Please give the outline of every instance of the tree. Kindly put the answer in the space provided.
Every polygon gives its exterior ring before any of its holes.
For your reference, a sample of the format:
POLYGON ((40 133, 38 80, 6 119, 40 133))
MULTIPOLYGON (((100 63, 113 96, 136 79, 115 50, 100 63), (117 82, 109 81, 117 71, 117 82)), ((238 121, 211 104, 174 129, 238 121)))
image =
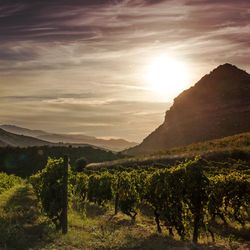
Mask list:
POLYGON ((86 158, 82 157, 78 159, 77 158, 75 165, 76 167, 75 168, 76 172, 83 172, 88 162, 87 162, 86 158))

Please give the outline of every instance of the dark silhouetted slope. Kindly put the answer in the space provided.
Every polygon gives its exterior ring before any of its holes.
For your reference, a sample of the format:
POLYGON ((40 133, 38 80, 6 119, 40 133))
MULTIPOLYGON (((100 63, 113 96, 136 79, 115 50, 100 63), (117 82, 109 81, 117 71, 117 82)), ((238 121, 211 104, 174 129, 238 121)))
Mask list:
POLYGON ((165 150, 171 148, 223 137, 250 131, 250 75, 246 72, 230 64, 225 64, 219 66, 207 75, 206 75, 192 87, 182 92, 174 101, 173 105, 166 113, 165 119, 164 123, 153 132, 149 136, 145 138, 141 144, 126 151, 129 154, 137 154, 150 153, 156 151, 165 150))

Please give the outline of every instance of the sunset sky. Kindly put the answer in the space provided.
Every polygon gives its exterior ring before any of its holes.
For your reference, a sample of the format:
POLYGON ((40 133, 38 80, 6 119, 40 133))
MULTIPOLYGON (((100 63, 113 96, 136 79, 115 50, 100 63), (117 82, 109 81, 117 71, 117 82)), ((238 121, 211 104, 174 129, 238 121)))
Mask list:
POLYGON ((0 124, 13 124, 34 129, 40 129, 59 133, 82 133, 107 138, 122 138, 139 142, 164 121, 164 113, 170 106, 175 96, 186 88, 192 85, 204 75, 220 64, 228 62, 250 72, 250 0, 178 0, 174 1, 146 0, 62 0, 58 1, 48 0, 9 0, 0 2, 0 124), (166 79, 159 85, 162 80, 156 76, 162 73, 157 71, 162 66, 167 73, 166 79), (178 86, 179 76, 183 76, 185 70, 187 75, 182 84, 178 86), (178 62, 174 70, 166 71, 174 62, 178 62), (167 58, 169 64, 164 68, 165 61, 158 58, 167 58))

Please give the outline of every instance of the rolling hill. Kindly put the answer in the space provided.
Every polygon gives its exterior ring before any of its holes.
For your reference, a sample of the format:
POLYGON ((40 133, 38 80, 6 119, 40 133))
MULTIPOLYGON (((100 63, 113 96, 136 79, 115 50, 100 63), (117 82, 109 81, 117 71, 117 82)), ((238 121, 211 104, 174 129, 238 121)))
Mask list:
POLYGON ((225 64, 219 66, 211 72, 203 77, 192 87, 182 92, 179 96, 175 98, 172 107, 166 113, 164 122, 153 132, 145 138, 141 144, 130 149, 124 152, 131 155, 150 153, 168 149, 175 147, 184 146, 192 143, 215 139, 240 133, 250 132, 250 75, 246 72, 230 64, 225 64))

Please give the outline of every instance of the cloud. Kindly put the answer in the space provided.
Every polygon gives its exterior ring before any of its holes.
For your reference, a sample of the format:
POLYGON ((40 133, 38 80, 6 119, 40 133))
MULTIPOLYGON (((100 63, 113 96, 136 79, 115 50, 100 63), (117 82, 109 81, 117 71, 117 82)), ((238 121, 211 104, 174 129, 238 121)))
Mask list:
POLYGON ((1 121, 42 128, 54 131, 69 132, 80 131, 100 136, 118 136, 139 140, 160 124, 164 117, 164 112, 173 98, 166 95, 165 104, 146 90, 144 78, 146 66, 155 55, 166 54, 179 58, 190 65, 193 82, 218 65, 227 62, 236 64, 246 70, 250 70, 249 52, 250 28, 250 3, 246 0, 217 0, 213 1, 203 0, 154 0, 89 0, 85 1, 75 0, 48 1, 26 0, 0 0, 0 89, 1 121))
POLYGON ((165 110, 169 107, 169 104, 163 103, 137 102, 121 101, 97 102, 93 99, 88 101, 82 101, 70 99, 62 102, 38 102, 26 98, 13 100, 11 103, 9 101, 1 102, 2 111, 1 114, 1 123, 12 123, 33 128, 44 129, 54 132, 72 132, 76 131, 91 135, 101 136, 122 137, 132 140, 141 140, 148 132, 154 128, 154 124, 156 121, 160 123, 163 119, 165 110))

